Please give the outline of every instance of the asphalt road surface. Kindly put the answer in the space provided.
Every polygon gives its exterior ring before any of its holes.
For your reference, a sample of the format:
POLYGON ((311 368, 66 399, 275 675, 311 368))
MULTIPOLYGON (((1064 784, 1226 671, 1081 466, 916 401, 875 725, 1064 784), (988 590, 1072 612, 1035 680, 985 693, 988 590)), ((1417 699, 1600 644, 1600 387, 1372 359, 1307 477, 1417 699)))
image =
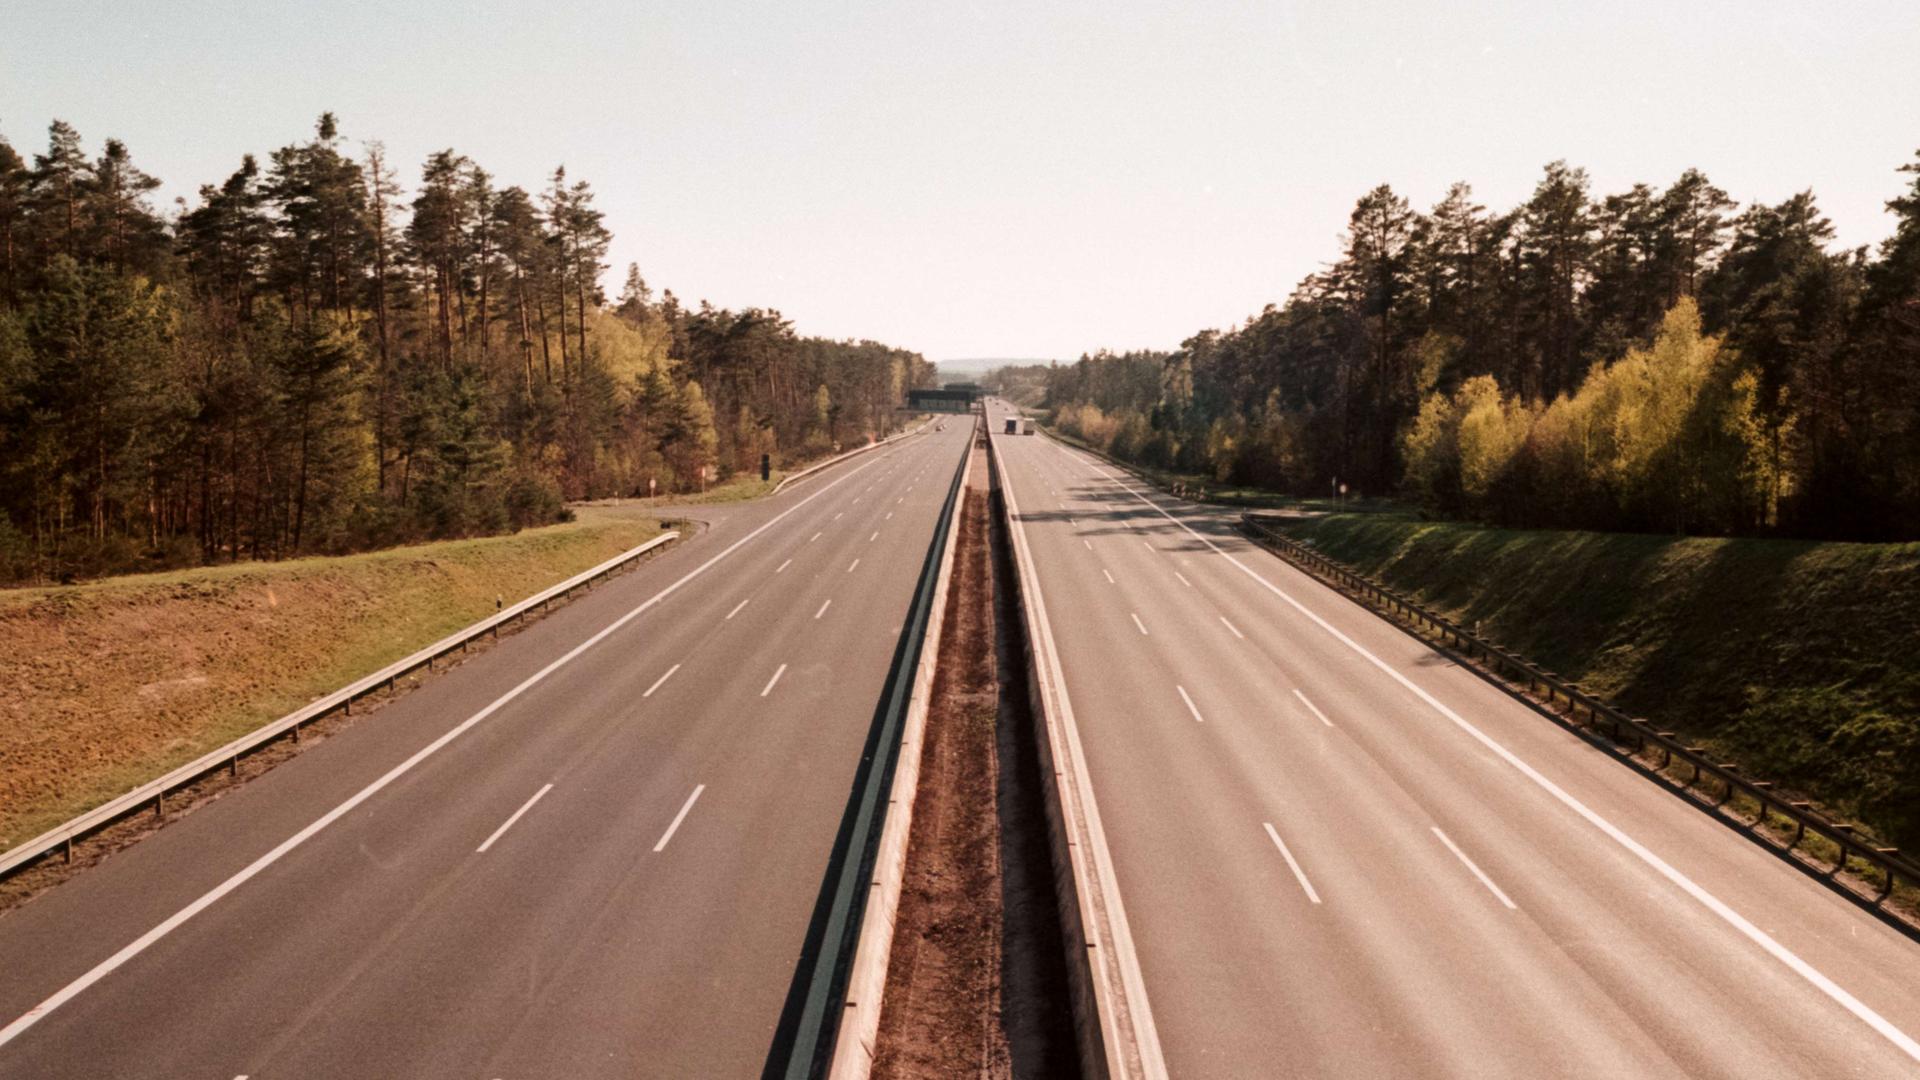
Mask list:
POLYGON ((970 425, 959 417, 934 430, 832 467, 767 501, 687 510, 712 526, 315 747, 2 918, 0 931, 0 1078, 208 1078, 757 1076, 769 1047, 913 589, 970 425))
POLYGON ((1372 614, 1237 535, 1234 514, 1161 497, 1110 465, 1044 437, 1002 435, 1007 408, 994 402, 988 412, 1046 604, 1167 1070, 1174 1077, 1920 1077, 1920 946, 1372 614))

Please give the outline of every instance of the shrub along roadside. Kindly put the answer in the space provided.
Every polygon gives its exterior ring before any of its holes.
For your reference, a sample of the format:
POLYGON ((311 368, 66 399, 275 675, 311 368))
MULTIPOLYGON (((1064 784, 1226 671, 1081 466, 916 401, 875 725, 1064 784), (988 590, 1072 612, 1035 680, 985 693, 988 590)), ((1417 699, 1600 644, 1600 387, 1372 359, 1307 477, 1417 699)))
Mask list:
POLYGON ((1330 515, 1281 523, 1289 534, 1482 632, 1592 690, 1738 761, 1749 774, 1797 789, 1905 849, 1920 846, 1920 658, 1920 544, 1865 544, 1492 529, 1387 515, 1330 515))
POLYGON ((88 585, 0 592, 0 683, 9 689, 0 699, 0 851, 11 847, 66 819, 489 614, 499 601, 512 603, 659 535, 658 521, 608 517, 494 538, 451 541, 351 556, 256 563, 119 578, 88 585))

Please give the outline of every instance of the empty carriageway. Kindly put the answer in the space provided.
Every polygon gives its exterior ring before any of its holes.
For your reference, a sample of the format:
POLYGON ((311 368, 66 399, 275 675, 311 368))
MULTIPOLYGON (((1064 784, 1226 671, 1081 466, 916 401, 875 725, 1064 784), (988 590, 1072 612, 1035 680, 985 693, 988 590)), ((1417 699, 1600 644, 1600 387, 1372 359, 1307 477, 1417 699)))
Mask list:
POLYGON ((689 511, 713 526, 272 770, 0 920, 0 1077, 477 1077, 758 1075, 771 1043, 867 734, 951 475, 967 445, 967 426, 952 423, 835 465, 765 501, 689 511))
POLYGON ((1043 437, 1002 436, 997 406, 989 418, 1025 543, 1031 552, 1136 951, 1164 1070, 1172 1076, 1911 1076, 1920 1073, 1920 946, 1372 615, 1237 536, 1230 514, 1161 497, 1109 464, 1043 437))

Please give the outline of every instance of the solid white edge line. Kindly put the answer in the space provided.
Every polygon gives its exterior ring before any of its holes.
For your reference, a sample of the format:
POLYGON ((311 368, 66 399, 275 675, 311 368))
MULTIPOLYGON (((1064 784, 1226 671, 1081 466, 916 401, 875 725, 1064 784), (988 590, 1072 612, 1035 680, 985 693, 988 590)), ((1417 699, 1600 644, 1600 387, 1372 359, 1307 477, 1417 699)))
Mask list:
POLYGON ((827 598, 813 616, 816 621, 822 617, 832 602, 832 598, 827 598))
POLYGON ((681 663, 675 663, 662 675, 642 694, 643 699, 649 697, 675 673, 680 669, 681 663))
POLYGON ((1237 629, 1238 628, 1223 615, 1218 618, 1234 635, 1238 639, 1245 640, 1245 635, 1237 629))
MULTIPOLYGON (((1017 553, 1016 568, 1022 583, 1022 593, 1038 627, 1037 642, 1030 641, 1037 658, 1045 656, 1041 668, 1042 697, 1050 687, 1057 698, 1059 727, 1067 767, 1073 780, 1069 790, 1074 797, 1070 809, 1062 795, 1063 810, 1078 809, 1078 821, 1086 842, 1082 851, 1098 884, 1097 892, 1104 905, 1107 950, 1117 969, 1144 1075, 1150 1080, 1164 1080, 1169 1076, 1146 985, 1104 830, 1096 796, 1086 772, 1086 757, 1047 613, 1045 599, 1009 469, 1001 455, 996 455, 1003 471, 1005 504, 1017 553)), ((1102 957, 1094 966, 1097 971, 1107 968, 1108 961, 1102 957)), ((1114 1040, 1120 1033, 1108 1029, 1104 1037, 1114 1040)))
POLYGON ((1206 722, 1190 696, 1183 686, 1177 684, 1176 689, 1196 722, 1206 722))
POLYGON ((705 788, 705 784, 698 784, 690 795, 652 850, 655 854, 663 851, 682 823, 705 788))
POLYGON ((1296 688, 1292 692, 1301 703, 1309 710, 1326 726, 1333 727, 1332 721, 1300 690, 1296 688))
POLYGON ((1142 622, 1136 613, 1130 612, 1130 617, 1133 621, 1141 634, 1144 636, 1150 636, 1147 629, 1142 622))
POLYGON ((1313 904, 1320 905, 1322 901, 1291 852, 1287 847, 1271 823, 1263 823, 1267 833, 1280 852, 1308 898, 1313 904))
POLYGON ((542 787, 517 810, 510 816, 476 849, 474 853, 485 853, 508 829, 553 787, 553 783, 548 783, 542 787))
POLYGON ((777 669, 759 695, 764 698, 768 696, 781 677, 787 669, 788 664, 782 663, 777 669))
POLYGON ((1517 910, 1517 907, 1504 891, 1486 874, 1437 826, 1432 826, 1431 830, 1495 897, 1510 910, 1517 910))
POLYGON ((727 615, 723 621, 729 621, 741 610, 749 603, 751 598, 750 597, 739 602, 727 615))
MULTIPOLYGON (((886 1007, 885 987, 893 953, 897 915, 912 827, 925 726, 957 551, 960 514, 948 518, 945 546, 936 576, 930 616, 921 648, 899 744, 900 750, 890 789, 891 804, 874 858, 871 894, 861 917, 854 954, 849 962, 845 993, 848 1009, 836 1034, 827 1080, 868 1080, 871 1074, 882 1008, 886 1007)), ((972 461, 969 453, 959 465, 960 485, 964 491, 970 483, 972 461)))
POLYGON ((338 805, 24 1013, 0 1031, 0 1047, 4 1047, 50 1013, 114 971, 348 813, 482 721, 567 664, 790 515, 874 463, 870 461, 857 466, 762 524, 545 666, 466 719, 420 749, 338 805))
POLYGON ((1774 958, 1919 1063, 1920 1043, 1826 976, 1676 868, 1569 793, 1463 717, 1267 579, 1120 480, 1109 475, 1104 478, 1129 493, 1194 537, 1403 687, 1575 813, 1774 958))

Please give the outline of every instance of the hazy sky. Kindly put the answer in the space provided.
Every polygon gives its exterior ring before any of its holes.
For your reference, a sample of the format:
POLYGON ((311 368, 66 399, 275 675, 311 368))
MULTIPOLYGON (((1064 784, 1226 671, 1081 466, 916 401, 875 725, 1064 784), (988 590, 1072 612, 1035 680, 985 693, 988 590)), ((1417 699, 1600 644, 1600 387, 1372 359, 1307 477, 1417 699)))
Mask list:
POLYGON ((230 173, 242 155, 306 139, 318 112, 335 110, 351 145, 377 138, 412 171, 429 151, 452 145, 506 182, 536 188, 558 162, 594 185, 615 237, 611 290, 629 261, 685 299, 778 307, 805 333, 876 338, 939 358, 1071 356, 1095 347, 1171 347, 1196 329, 1241 321, 1333 256, 1352 201, 1383 180, 1424 208, 1460 178, 1496 209, 1525 198, 1546 161, 1563 157, 1590 170, 1597 193, 1669 180, 1696 165, 1740 201, 1775 201, 1810 185, 1847 245, 1876 243, 1891 230, 1881 204, 1903 187, 1895 168, 1920 150, 1920 3, 1659 2, 1367 3, 803 3, 390 0, 374 3, 0 1, 0 131, 24 153, 40 149, 51 117, 75 123, 93 153, 104 136, 122 137, 171 201, 230 173))

